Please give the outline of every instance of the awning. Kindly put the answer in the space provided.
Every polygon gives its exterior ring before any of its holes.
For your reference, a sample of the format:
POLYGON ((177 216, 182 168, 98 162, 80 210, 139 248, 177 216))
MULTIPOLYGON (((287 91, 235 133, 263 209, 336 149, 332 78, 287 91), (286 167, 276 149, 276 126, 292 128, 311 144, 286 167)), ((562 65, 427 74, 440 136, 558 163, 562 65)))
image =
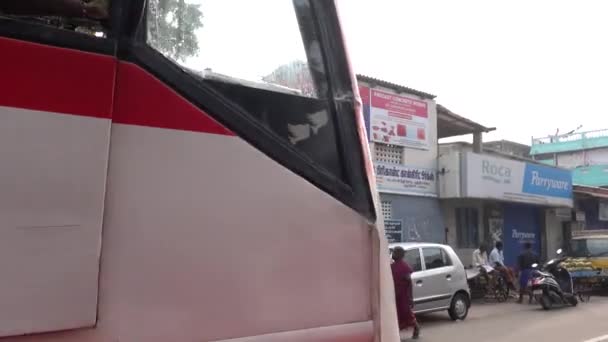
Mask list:
POLYGON ((482 132, 486 133, 494 130, 497 128, 489 128, 452 112, 444 106, 437 104, 437 121, 438 137, 439 139, 444 138, 464 135, 482 132))
POLYGON ((573 193, 576 194, 580 194, 598 198, 608 199, 608 189, 603 188, 586 186, 578 185, 573 185, 573 193))

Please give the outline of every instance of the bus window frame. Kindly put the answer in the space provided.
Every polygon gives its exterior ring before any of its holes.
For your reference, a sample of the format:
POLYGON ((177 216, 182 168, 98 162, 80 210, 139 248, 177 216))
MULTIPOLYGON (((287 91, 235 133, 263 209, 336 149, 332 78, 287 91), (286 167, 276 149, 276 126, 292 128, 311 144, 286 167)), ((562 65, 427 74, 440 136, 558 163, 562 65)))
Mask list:
POLYGON ((347 59, 343 50, 335 51, 330 46, 344 46, 334 1, 316 0, 300 0, 308 2, 312 14, 314 29, 318 32, 328 81, 330 110, 334 120, 337 147, 347 184, 320 165, 314 162, 286 141, 277 136, 259 121, 199 78, 185 71, 178 65, 147 44, 145 31, 146 0, 113 1, 110 13, 111 28, 104 39, 37 23, 31 23, 0 16, 0 36, 65 48, 114 56, 123 61, 134 63, 148 72, 260 151, 359 213, 372 222, 376 220, 375 206, 366 170, 366 165, 357 127, 357 118, 353 115, 355 108, 354 86, 348 65, 341 62, 347 59))
POLYGON ((0 13, 0 36, 20 40, 58 47, 78 50, 106 55, 114 56, 116 51, 116 42, 108 30, 108 37, 101 38, 52 26, 34 22, 30 22, 9 16, 4 16, 0 13))

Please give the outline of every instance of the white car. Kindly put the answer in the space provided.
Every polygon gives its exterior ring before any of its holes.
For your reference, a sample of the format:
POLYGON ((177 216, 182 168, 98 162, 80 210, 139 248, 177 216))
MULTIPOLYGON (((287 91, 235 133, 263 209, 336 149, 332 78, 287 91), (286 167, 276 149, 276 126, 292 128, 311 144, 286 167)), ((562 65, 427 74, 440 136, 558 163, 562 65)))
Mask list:
POLYGON ((468 285, 464 266, 452 248, 447 245, 428 243, 390 243, 389 247, 391 254, 394 247, 400 246, 406 251, 405 260, 413 270, 412 278, 414 301, 414 312, 418 314, 447 310, 452 320, 463 320, 467 317, 470 306, 470 291, 468 285))

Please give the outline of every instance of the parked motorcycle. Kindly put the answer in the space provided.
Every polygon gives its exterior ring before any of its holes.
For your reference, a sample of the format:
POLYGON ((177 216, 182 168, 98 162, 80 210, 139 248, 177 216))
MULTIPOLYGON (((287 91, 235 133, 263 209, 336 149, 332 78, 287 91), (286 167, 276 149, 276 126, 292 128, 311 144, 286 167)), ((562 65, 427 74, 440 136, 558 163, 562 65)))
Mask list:
POLYGON ((541 270, 538 270, 538 264, 532 265, 534 269, 529 284, 533 295, 545 310, 550 310, 554 305, 563 306, 568 305, 575 306, 579 303, 574 293, 573 281, 570 272, 560 265, 567 257, 561 256, 562 250, 560 249, 557 251, 558 257, 549 261, 543 266, 541 270))

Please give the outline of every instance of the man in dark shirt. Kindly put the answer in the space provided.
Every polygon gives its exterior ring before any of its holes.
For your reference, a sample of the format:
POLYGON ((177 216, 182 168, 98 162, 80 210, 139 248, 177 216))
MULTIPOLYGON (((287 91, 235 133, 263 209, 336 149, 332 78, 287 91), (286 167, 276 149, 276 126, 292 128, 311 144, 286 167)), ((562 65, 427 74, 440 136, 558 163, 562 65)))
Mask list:
POLYGON ((527 292, 527 286, 528 280, 532 271, 532 265, 539 262, 539 259, 532 249, 532 245, 529 241, 524 244, 524 249, 522 253, 518 256, 518 266, 520 273, 520 294, 519 298, 518 303, 522 303, 524 294, 527 292))

